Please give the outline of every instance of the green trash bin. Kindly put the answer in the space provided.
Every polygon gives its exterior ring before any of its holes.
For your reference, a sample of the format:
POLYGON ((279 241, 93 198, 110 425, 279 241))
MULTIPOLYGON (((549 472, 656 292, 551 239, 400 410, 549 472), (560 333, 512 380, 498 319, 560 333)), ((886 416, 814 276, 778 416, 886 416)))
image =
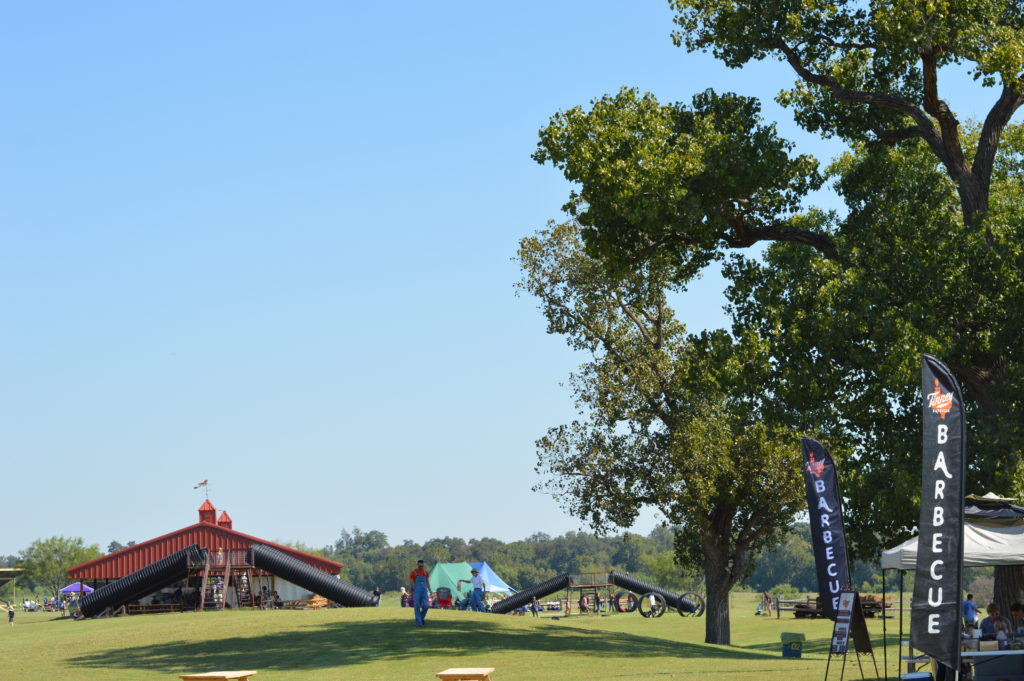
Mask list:
POLYGON ((783 658, 801 658, 802 652, 802 644, 805 640, 805 635, 802 633, 785 633, 781 633, 782 651, 783 658))

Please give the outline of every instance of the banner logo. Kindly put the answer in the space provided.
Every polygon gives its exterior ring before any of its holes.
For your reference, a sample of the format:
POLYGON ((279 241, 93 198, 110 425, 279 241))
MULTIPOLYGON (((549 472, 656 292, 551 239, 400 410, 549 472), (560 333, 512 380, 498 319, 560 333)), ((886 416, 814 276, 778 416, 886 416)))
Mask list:
POLYGON ((945 419, 946 415, 951 411, 953 404, 953 392, 943 393, 938 379, 934 380, 934 391, 927 395, 928 405, 934 413, 937 413, 941 419, 945 419))
POLYGON ((813 452, 809 452, 809 461, 807 465, 807 471, 812 474, 817 478, 820 478, 825 466, 824 460, 819 462, 815 460, 813 452))

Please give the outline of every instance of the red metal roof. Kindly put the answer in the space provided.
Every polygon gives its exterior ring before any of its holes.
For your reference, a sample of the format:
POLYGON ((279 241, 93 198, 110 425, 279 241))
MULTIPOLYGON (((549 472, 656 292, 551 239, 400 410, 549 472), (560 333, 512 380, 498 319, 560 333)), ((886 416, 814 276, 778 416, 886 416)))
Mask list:
MULTIPOLYGON (((205 522, 201 522, 123 549, 68 569, 67 574, 72 579, 118 579, 149 565, 192 544, 214 551, 218 549, 247 549, 255 543, 268 545, 329 574, 339 574, 343 566, 339 563, 225 527, 205 522)), ((199 511, 215 510, 208 500, 199 511)))

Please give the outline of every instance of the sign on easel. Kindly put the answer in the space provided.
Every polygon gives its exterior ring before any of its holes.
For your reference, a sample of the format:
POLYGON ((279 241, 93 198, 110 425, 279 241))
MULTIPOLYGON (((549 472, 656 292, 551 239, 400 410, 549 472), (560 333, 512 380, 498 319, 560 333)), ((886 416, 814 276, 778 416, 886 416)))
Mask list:
MULTIPOLYGON (((852 636, 855 653, 871 654, 874 661, 873 650, 859 596, 856 591, 841 591, 838 601, 838 605, 829 654, 829 663, 826 667, 826 680, 832 656, 843 656, 840 680, 844 678, 846 657, 849 647, 849 641, 852 636)), ((863 680, 865 674, 858 654, 857 660, 863 680)))

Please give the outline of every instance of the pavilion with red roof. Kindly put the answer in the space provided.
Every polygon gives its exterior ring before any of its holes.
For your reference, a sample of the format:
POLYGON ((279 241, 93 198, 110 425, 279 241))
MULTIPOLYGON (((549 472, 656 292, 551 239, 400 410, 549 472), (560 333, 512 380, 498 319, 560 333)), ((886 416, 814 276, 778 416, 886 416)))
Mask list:
MULTIPOLYGON (((232 520, 225 510, 217 517, 216 508, 207 499, 198 510, 200 521, 186 527, 114 552, 68 569, 67 573, 70 579, 86 583, 95 588, 133 573, 192 545, 205 549, 208 556, 206 564, 199 566, 179 590, 200 592, 203 597, 210 595, 214 603, 231 606, 254 605, 263 587, 285 600, 306 599, 313 595, 309 591, 252 566, 250 549, 255 543, 268 546, 329 575, 339 576, 343 564, 234 530, 232 520), (218 583, 220 587, 219 601, 215 594, 218 583), (234 590, 229 588, 234 579, 234 590)), ((201 604, 206 598, 198 598, 201 604)))

